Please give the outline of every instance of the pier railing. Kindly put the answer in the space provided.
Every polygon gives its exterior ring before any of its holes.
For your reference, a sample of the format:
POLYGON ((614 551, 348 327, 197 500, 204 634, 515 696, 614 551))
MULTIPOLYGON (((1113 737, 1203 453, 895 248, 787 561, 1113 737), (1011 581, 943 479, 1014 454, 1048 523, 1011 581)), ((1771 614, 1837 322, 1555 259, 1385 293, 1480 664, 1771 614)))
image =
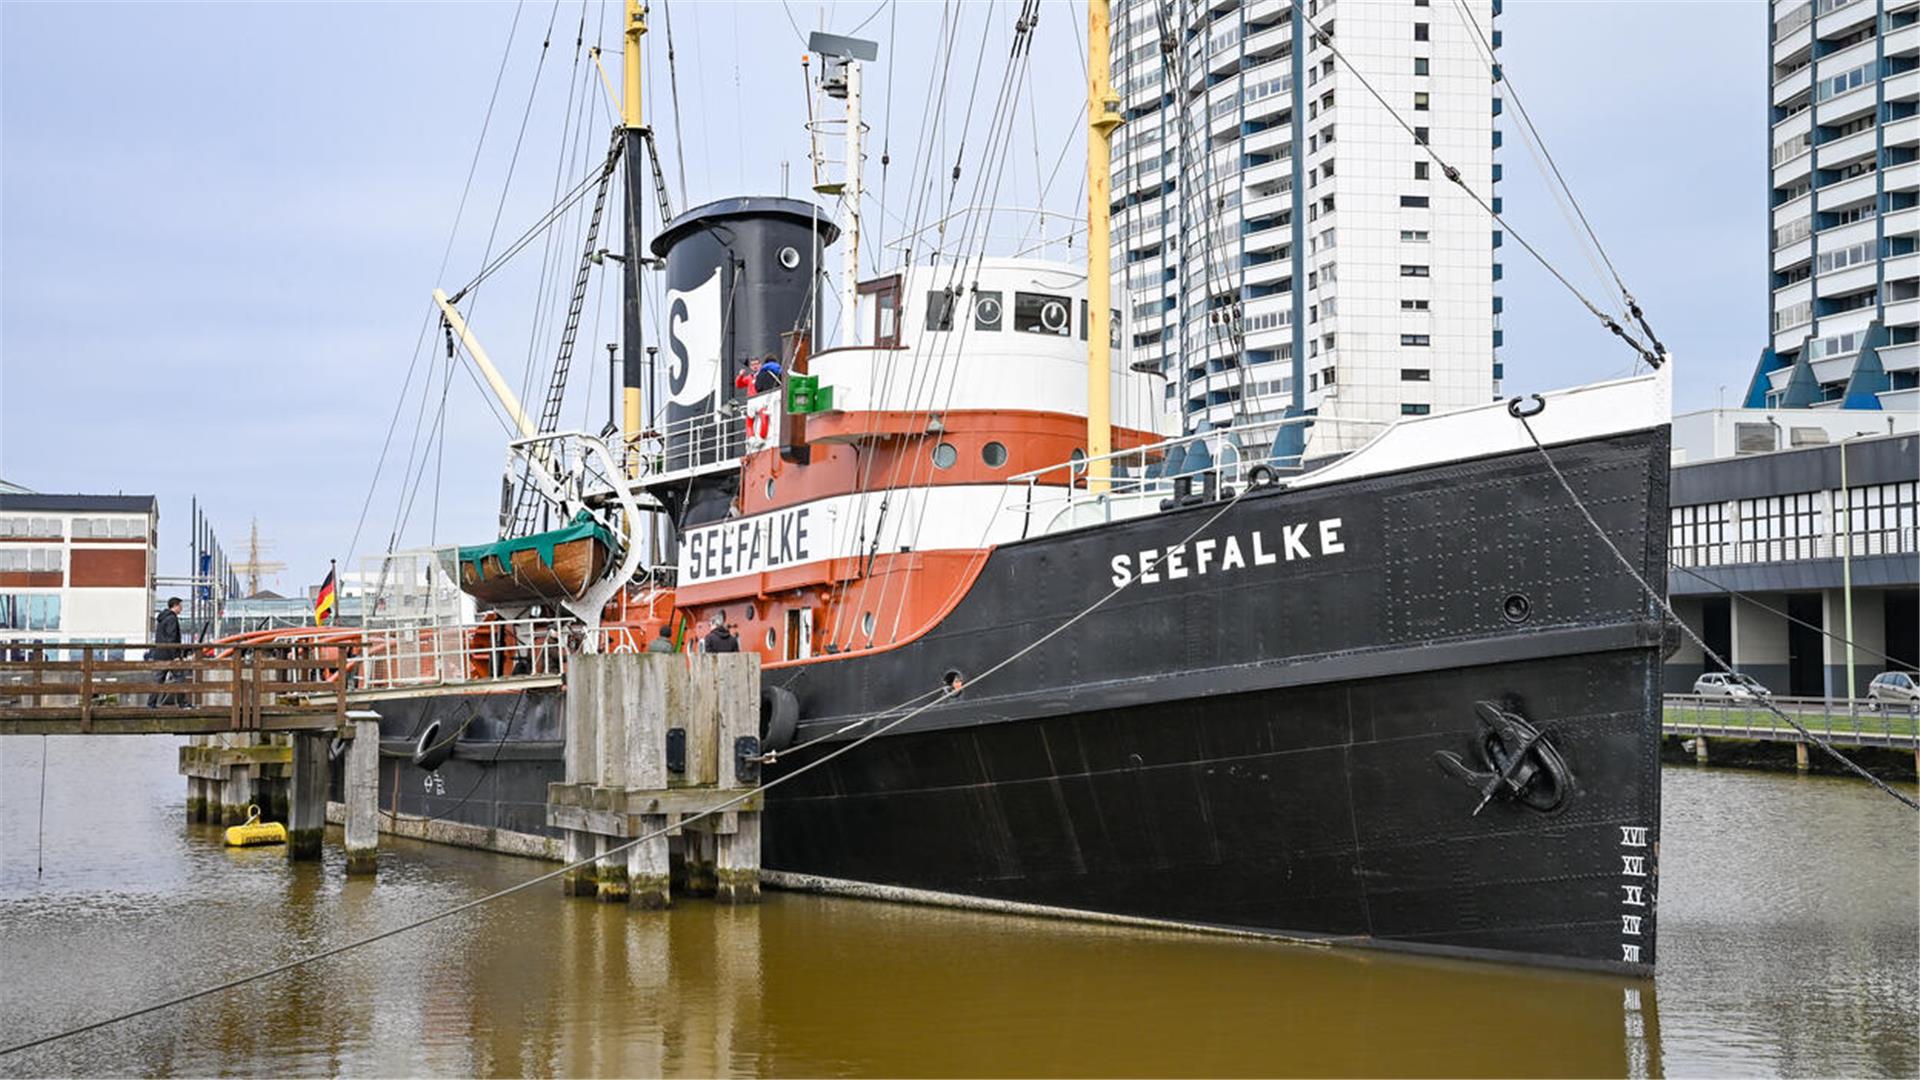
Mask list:
POLYGON ((0 650, 0 734, 27 734, 261 731, 303 730, 344 724, 347 705, 345 653, 338 646, 295 650, 283 644, 115 644, 7 642, 0 650), (144 649, 147 659, 124 659, 144 649))
MULTIPOLYGON (((1773 697, 1768 700, 1811 732, 1836 745, 1920 749, 1920 710, 1907 703, 1872 702, 1866 699, 1835 699, 1804 697, 1773 697)), ((1758 699, 1717 697, 1688 694, 1670 694, 1665 696, 1663 726, 1665 734, 1714 736, 1779 741, 1803 741, 1797 730, 1758 699)))

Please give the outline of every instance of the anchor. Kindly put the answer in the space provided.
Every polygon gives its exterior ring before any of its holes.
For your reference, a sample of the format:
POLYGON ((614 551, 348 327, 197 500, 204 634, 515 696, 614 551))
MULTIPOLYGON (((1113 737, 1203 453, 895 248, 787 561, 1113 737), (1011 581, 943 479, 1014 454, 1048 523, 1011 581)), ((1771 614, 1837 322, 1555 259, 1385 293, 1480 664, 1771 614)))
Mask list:
POLYGON ((1545 814, 1558 809, 1573 789, 1573 777, 1565 762, 1547 736, 1548 725, 1538 728, 1516 713, 1507 711, 1488 701, 1474 703, 1481 729, 1473 744, 1479 760, 1477 767, 1451 751, 1436 751, 1433 758, 1443 771, 1480 792, 1482 797, 1472 814, 1476 816, 1495 798, 1517 802, 1545 814))

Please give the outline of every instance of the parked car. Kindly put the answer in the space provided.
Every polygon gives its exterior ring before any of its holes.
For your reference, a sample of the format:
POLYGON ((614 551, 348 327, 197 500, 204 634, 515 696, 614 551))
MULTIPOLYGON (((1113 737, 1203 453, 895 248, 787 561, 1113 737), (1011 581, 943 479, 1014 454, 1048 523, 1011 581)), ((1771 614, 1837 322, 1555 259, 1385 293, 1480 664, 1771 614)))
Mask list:
POLYGON ((1911 711, 1920 709, 1920 678, 1909 672, 1887 671, 1876 676, 1868 686, 1867 697, 1872 707, 1879 708, 1883 706, 1904 707, 1911 711))
POLYGON ((1735 673, 1707 673, 1699 677, 1693 687, 1694 694, 1706 697, 1719 697, 1742 700, 1772 697, 1771 692, 1749 676, 1735 673))

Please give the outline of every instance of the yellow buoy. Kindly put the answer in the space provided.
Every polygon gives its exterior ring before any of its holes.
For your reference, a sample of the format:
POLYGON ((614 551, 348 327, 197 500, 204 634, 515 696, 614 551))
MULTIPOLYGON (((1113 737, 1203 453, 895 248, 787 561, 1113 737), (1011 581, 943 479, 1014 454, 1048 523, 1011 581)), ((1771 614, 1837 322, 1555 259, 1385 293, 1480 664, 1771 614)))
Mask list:
POLYGON ((258 805, 250 805, 248 809, 248 819, 244 824, 228 827, 225 831, 225 842, 227 846, 244 846, 287 843, 287 832, 283 824, 276 822, 261 822, 258 805))

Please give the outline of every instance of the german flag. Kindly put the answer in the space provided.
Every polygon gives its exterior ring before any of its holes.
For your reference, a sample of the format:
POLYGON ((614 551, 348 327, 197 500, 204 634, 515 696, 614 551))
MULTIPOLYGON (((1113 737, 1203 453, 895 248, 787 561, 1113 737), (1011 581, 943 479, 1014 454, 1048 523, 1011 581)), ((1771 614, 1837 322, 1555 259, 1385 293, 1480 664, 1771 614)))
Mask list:
POLYGON ((330 567, 329 573, 319 588, 314 602, 313 617, 315 626, 327 624, 334 617, 336 605, 336 570, 330 567))

